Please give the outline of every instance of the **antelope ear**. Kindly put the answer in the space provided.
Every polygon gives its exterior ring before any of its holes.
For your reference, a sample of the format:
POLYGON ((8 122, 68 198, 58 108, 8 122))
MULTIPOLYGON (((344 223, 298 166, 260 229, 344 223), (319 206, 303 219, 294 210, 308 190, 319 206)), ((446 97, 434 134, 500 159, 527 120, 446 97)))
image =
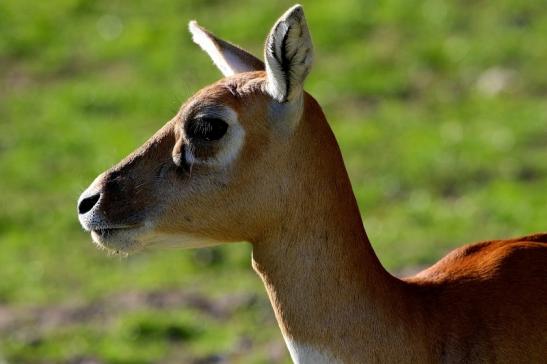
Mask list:
POLYGON ((266 40, 264 53, 266 62, 267 82, 266 91, 274 98, 280 102, 290 101, 300 96, 303 92, 303 83, 311 68, 313 57, 313 46, 306 22, 302 6, 300 5, 295 5, 284 13, 275 24, 272 29, 266 40))
POLYGON ((261 70, 264 70, 264 63, 253 55, 230 43, 220 39, 200 26, 195 20, 189 22, 189 31, 191 32, 193 41, 197 44, 208 54, 215 64, 220 70, 224 76, 230 76, 238 73, 261 70))

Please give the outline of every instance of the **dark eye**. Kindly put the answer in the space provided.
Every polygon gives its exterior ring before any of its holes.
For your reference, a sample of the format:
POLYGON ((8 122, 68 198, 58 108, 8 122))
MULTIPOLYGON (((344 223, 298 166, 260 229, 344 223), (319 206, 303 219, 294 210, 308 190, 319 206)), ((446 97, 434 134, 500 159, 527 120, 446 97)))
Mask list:
POLYGON ((191 120, 186 128, 186 135, 191 139, 198 139, 204 141, 212 141, 219 140, 227 132, 228 124, 222 120, 217 118, 196 118, 198 119, 191 120))

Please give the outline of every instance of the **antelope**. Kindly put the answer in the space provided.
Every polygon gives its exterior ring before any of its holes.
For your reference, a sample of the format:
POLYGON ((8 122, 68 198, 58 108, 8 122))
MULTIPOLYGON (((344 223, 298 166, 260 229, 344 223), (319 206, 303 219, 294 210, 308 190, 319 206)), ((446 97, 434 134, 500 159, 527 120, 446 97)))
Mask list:
POLYGON ((380 263, 368 239, 338 144, 317 101, 302 88, 313 63, 313 47, 302 7, 296 4, 280 17, 266 38, 263 61, 235 45, 219 38, 192 21, 189 25, 194 40, 209 56, 225 77, 201 90, 183 104, 178 113, 142 146, 116 165, 99 175, 79 198, 78 213, 81 224, 99 246, 115 252, 128 253, 158 245, 194 248, 224 243, 245 241, 252 244, 252 265, 264 284, 292 360, 296 363, 469 363, 488 362, 511 363, 544 363, 547 359, 547 232, 508 240, 492 240, 458 248, 427 269, 410 278, 400 279, 388 273, 380 263))

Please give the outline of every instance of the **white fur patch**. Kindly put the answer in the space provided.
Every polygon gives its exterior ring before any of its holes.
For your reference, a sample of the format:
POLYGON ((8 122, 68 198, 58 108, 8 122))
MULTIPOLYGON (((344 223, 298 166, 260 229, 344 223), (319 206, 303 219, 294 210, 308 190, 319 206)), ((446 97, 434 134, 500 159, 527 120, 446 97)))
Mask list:
POLYGON ((217 245, 223 242, 208 238, 186 233, 168 234, 155 231, 155 223, 146 220, 145 224, 135 228, 116 230, 105 236, 100 235, 95 232, 91 233, 93 241, 101 248, 105 248, 108 250, 124 254, 130 254, 148 248, 167 248, 190 249, 209 247, 217 245))
POLYGON ((300 344, 285 337, 285 341, 291 357, 292 361, 296 364, 334 364, 341 363, 339 360, 335 359, 333 355, 327 352, 317 350, 311 346, 300 344))

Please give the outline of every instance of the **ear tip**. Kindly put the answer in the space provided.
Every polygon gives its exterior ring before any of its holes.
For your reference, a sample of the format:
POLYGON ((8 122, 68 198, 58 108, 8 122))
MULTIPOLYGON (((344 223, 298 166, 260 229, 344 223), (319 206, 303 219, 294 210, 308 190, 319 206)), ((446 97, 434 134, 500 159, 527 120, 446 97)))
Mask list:
POLYGON ((188 29, 192 36, 192 40, 197 44, 201 46, 205 43, 207 38, 211 39, 212 37, 214 40, 214 36, 212 35, 205 29, 198 24, 196 20, 191 20, 188 24, 188 29))
POLYGON ((196 20, 190 20, 188 24, 188 30, 192 33, 196 32, 195 31, 200 29, 200 27, 196 20))
POLYGON ((304 11, 303 6, 300 4, 296 4, 291 7, 279 18, 278 22, 296 23, 299 24, 306 23, 304 11))
POLYGON ((188 28, 190 33, 192 37, 192 41, 198 45, 205 50, 212 44, 216 48, 215 42, 216 44, 216 38, 206 30, 198 24, 196 20, 191 20, 188 24, 188 28))
POLYGON ((287 17, 298 16, 303 16, 304 14, 304 10, 302 5, 298 3, 297 3, 287 10, 285 14, 287 17))

